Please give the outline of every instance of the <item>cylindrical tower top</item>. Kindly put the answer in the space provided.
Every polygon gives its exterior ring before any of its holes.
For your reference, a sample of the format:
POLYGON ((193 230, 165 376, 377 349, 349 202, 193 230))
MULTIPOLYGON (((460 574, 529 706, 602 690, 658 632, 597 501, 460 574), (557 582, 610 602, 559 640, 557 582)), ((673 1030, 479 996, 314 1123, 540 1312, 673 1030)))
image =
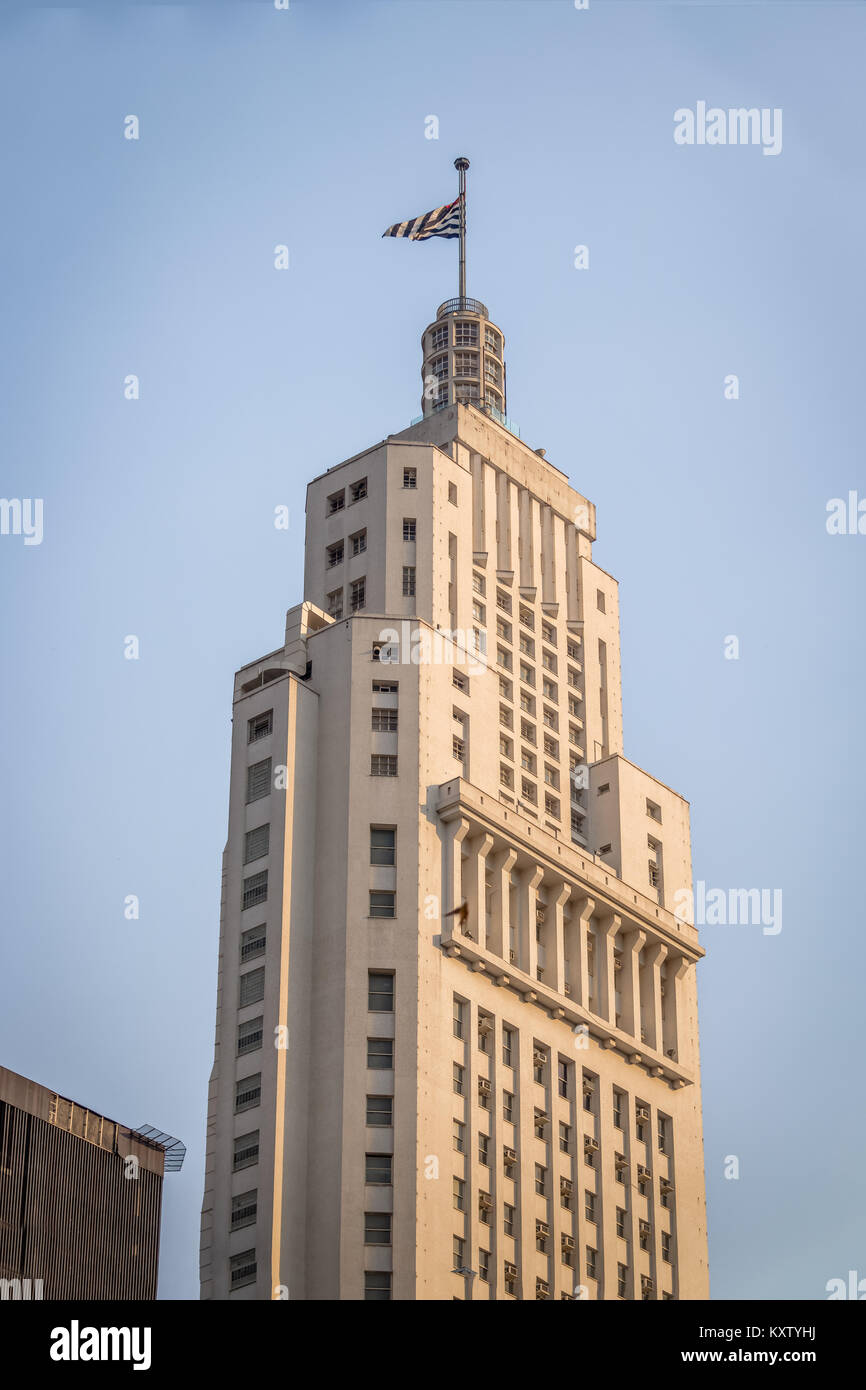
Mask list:
POLYGON ((422 336, 422 412, 426 417, 447 405, 457 403, 472 404, 497 418, 506 415, 506 381, 503 332, 489 320, 488 310, 482 302, 468 297, 457 297, 440 304, 435 321, 427 326, 422 336))

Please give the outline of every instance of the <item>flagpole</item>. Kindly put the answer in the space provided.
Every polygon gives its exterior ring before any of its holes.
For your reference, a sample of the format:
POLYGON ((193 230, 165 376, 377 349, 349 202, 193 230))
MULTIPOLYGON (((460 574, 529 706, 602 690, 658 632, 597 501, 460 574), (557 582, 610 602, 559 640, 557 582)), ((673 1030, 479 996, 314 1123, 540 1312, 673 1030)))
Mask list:
POLYGON ((459 179, 460 212, 459 229, 459 299, 462 305, 466 295, 466 171, 469 166, 469 160, 464 157, 458 157, 454 162, 454 166, 458 170, 459 179))

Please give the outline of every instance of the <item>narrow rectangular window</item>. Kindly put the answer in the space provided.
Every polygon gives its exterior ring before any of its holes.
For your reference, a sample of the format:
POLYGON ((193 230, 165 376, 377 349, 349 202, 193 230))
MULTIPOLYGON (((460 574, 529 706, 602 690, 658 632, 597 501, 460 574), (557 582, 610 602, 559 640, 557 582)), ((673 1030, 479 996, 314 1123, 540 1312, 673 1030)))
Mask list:
POLYGON ((253 717, 248 722, 248 743, 253 743, 268 736, 273 730, 273 710, 271 709, 253 717))
POLYGON ((245 836, 244 857, 244 865, 266 856, 269 852, 269 823, 246 832, 245 836))
POLYGON ((384 973, 369 971, 368 976, 368 1012, 394 1012, 394 1000, 395 978, 392 973, 384 973))
POLYGON ((272 760, 268 758, 247 767, 247 783, 246 802, 250 803, 269 795, 271 788, 271 774, 272 760))
POLYGON ((243 1007, 263 1000, 265 989, 265 967, 261 966, 240 976, 239 1007, 243 1007))
POLYGON ((237 1043, 237 1055, 240 1056, 261 1049, 263 1036, 263 1016, 239 1024, 238 1028, 237 1043))

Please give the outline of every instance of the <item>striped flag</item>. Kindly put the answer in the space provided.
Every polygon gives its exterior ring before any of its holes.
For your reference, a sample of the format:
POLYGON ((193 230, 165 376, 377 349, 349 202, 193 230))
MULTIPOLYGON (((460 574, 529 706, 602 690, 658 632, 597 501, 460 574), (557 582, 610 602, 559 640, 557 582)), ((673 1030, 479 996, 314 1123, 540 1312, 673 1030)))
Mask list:
POLYGON ((413 219, 392 225, 381 235, 395 237, 404 237, 414 240, 425 240, 431 237, 457 238, 460 232, 460 220, 461 196, 452 202, 413 219))

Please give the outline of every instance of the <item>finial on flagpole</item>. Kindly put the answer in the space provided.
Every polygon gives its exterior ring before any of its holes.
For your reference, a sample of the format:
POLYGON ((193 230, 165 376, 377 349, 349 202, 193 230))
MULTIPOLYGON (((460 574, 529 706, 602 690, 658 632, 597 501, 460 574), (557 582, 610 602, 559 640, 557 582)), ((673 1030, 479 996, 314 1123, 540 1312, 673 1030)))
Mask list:
POLYGON ((466 171, 469 167, 469 159, 461 156, 454 160, 454 167, 458 170, 459 176, 460 214, 459 257, 459 298, 462 303, 466 296, 466 171))

